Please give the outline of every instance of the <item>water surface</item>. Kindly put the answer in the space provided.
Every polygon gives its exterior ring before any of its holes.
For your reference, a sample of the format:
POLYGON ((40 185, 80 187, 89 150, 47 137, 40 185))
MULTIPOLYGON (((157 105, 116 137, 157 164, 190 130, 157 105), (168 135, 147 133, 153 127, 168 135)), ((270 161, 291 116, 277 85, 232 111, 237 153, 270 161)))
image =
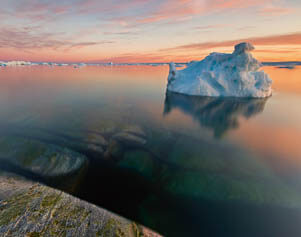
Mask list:
POLYGON ((273 97, 262 99, 194 97, 165 92, 168 66, 90 66, 81 68, 33 66, 29 67, 9 67, 0 69, 0 169, 14 172, 58 188, 145 225, 167 236, 297 236, 301 234, 301 174, 301 108, 301 67, 292 70, 269 67, 263 68, 274 81, 273 97), (73 151, 85 155, 86 162, 74 155, 73 151))

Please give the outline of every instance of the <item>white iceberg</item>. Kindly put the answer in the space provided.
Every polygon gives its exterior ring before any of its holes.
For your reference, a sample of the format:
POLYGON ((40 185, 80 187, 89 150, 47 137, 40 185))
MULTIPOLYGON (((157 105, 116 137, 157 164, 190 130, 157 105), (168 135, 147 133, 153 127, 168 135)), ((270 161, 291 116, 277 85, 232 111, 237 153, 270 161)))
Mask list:
POLYGON ((176 70, 175 64, 171 63, 169 72, 167 90, 170 91, 189 95, 208 96, 212 96, 216 97, 220 96, 237 97, 254 97, 258 98, 267 97, 272 94, 272 89, 271 87, 272 81, 264 71, 259 71, 259 69, 262 65, 249 53, 255 48, 249 43, 241 43, 235 46, 235 50, 232 54, 216 53, 212 53, 203 60, 201 61, 194 61, 188 64, 186 68, 182 70, 176 70))
POLYGON ((0 65, 3 66, 21 66, 32 65, 32 64, 31 62, 21 61, 14 61, 2 62, 1 60, 0 65))

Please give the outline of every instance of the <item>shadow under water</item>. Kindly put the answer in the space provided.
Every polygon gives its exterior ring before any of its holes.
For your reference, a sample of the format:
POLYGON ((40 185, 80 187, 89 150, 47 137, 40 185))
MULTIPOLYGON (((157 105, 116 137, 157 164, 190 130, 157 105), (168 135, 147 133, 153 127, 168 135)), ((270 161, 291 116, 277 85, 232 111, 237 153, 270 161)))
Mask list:
POLYGON ((269 98, 253 98, 219 97, 190 96, 167 91, 166 93, 164 109, 163 115, 168 115, 173 109, 179 109, 186 114, 189 115, 202 126, 212 129, 216 138, 220 137, 230 129, 235 129, 239 127, 239 118, 242 117, 248 119, 258 114, 263 112, 266 103, 269 98))

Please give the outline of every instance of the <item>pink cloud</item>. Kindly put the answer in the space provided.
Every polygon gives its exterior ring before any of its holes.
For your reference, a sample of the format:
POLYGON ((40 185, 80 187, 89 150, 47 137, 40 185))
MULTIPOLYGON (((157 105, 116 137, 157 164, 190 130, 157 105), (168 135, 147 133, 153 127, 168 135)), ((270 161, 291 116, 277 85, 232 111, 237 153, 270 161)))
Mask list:
POLYGON ((67 39, 62 38, 62 33, 49 33, 37 32, 36 27, 26 27, 20 28, 4 27, 0 27, 0 48, 8 48, 17 49, 25 51, 31 51, 29 50, 35 51, 41 49, 48 49, 57 50, 59 49, 67 51, 74 48, 81 48, 85 47, 98 45, 103 44, 109 44, 114 42, 108 40, 96 41, 88 41, 78 42, 73 40, 67 39))
POLYGON ((141 19, 136 20, 139 23, 150 23, 157 22, 168 19, 176 19, 180 17, 189 16, 203 15, 226 10, 233 9, 240 9, 258 6, 262 6, 273 1, 274 0, 247 0, 249 1, 243 0, 207 0, 203 1, 195 0, 168 0, 162 2, 158 10, 147 16, 141 19))
POLYGON ((260 15, 269 16, 273 16, 284 15, 289 14, 295 12, 295 9, 291 8, 281 7, 267 7, 260 9, 259 12, 260 15))

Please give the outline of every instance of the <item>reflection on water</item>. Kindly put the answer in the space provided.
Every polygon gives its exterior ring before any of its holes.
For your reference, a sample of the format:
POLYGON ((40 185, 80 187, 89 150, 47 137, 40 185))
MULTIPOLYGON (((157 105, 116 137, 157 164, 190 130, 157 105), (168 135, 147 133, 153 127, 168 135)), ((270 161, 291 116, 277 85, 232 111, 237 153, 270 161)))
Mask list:
POLYGON ((214 132, 215 137, 220 137, 226 132, 231 129, 239 128, 239 117, 249 118, 263 112, 264 108, 267 98, 230 98, 210 97, 190 96, 166 91, 166 94, 164 110, 164 115, 168 114, 174 109, 179 109, 185 113, 189 115, 202 126, 212 129, 214 132))
POLYGON ((300 112, 301 95, 293 84, 299 82, 298 68, 290 71, 290 80, 284 78, 283 69, 268 69, 275 82, 275 94, 269 99, 257 99, 192 97, 169 93, 165 94, 167 67, 88 67, 79 69, 38 67, 30 68, 5 68, 0 73, 0 169, 17 173, 34 180, 43 182, 141 223, 167 236, 285 236, 289 233, 301 237, 301 189, 299 183, 301 165, 285 166, 290 159, 300 159, 300 144, 297 138, 301 137, 300 112), (214 132, 215 138, 207 132, 208 128, 214 132), (268 160, 276 153, 278 158, 268 160))

